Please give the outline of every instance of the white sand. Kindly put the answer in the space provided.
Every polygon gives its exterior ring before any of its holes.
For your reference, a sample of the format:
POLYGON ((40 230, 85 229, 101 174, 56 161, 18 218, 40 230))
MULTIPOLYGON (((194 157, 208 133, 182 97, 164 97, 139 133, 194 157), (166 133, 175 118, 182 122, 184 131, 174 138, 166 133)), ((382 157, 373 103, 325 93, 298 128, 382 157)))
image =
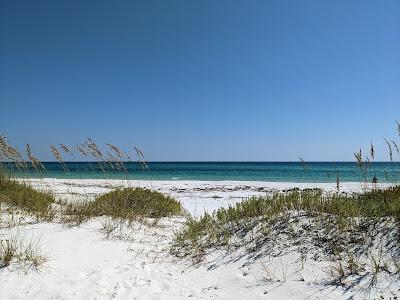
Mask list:
MULTIPOLYGON (((169 254, 169 248, 174 232, 182 226, 183 218, 164 220, 159 228, 151 228, 137 225, 134 230, 122 231, 126 236, 122 240, 112 236, 107 240, 101 230, 105 218, 99 218, 77 228, 67 228, 59 224, 42 223, 30 225, 22 225, 15 229, 21 236, 32 237, 40 237, 43 250, 50 259, 45 266, 40 268, 38 272, 25 269, 15 263, 8 267, 0 269, 0 299, 214 299, 346 299, 350 298, 361 299, 399 294, 399 286, 397 282, 387 282, 366 294, 347 287, 328 285, 330 262, 306 260, 302 270, 299 253, 295 251, 288 251, 277 257, 267 255, 259 259, 249 260, 248 256, 237 253, 228 254, 216 251, 208 255, 206 260, 199 266, 194 267, 190 261, 179 259, 169 254)), ((155 182, 135 181, 128 183, 119 181, 101 180, 64 180, 46 179, 41 181, 33 180, 32 184, 39 188, 49 189, 60 197, 66 198, 72 201, 84 193, 93 195, 104 192, 115 186, 127 184, 148 187, 167 193, 179 199, 187 210, 195 215, 237 202, 251 195, 260 195, 277 190, 283 190, 295 187, 304 188, 318 187, 329 191, 336 188, 334 184, 306 184, 251 182, 215 182, 175 181, 155 182)), ((342 183, 343 191, 358 191, 363 187, 358 183, 342 183)), ((0 229, 0 236, 5 236, 10 233, 10 229, 0 229)))

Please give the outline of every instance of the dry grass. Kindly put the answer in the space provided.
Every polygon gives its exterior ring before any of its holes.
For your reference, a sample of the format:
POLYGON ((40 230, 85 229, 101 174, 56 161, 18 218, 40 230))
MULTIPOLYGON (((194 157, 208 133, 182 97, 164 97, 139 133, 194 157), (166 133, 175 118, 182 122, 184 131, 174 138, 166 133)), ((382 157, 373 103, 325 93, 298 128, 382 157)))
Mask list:
POLYGON ((40 266, 47 262, 47 258, 42 252, 40 244, 40 239, 28 239, 20 234, 14 232, 4 237, 0 237, 0 268, 7 267, 13 262, 17 263, 22 264, 27 267, 36 269, 40 266))

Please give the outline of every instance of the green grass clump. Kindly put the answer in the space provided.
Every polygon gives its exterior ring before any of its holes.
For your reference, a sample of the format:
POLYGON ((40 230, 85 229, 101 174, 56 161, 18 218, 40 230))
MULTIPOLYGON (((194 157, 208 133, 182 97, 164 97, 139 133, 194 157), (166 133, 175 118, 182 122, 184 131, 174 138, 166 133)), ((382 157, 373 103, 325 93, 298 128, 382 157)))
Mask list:
POLYGON ((15 234, 10 234, 6 237, 0 237, 0 269, 9 266, 13 262, 21 263, 29 267, 36 268, 45 263, 47 260, 46 256, 42 252, 39 239, 35 240, 28 240, 23 236, 19 234, 13 233, 15 234))
POLYGON ((289 235, 292 230, 291 217, 307 215, 314 225, 302 230, 322 230, 326 233, 322 245, 331 247, 331 253, 336 251, 332 248, 342 249, 346 242, 345 236, 356 236, 367 225, 372 225, 384 219, 391 219, 400 224, 400 185, 383 190, 376 190, 360 194, 348 195, 338 193, 325 195, 320 190, 310 191, 298 191, 287 193, 278 193, 263 197, 254 197, 227 208, 221 208, 210 214, 206 214, 198 219, 189 218, 183 229, 176 234, 173 252, 179 255, 194 255, 197 261, 197 256, 210 248, 230 246, 230 242, 233 238, 243 241, 246 234, 255 230, 259 231, 258 236, 264 237, 274 229, 276 234, 284 233, 289 235))
POLYGON ((70 226, 77 226, 91 219, 91 218, 99 216, 98 211, 92 201, 75 201, 71 202, 63 200, 57 202, 60 208, 59 210, 60 214, 60 220, 61 222, 70 226))
POLYGON ((59 201, 61 221, 69 225, 79 225, 95 217, 106 216, 116 219, 129 221, 138 220, 142 220, 145 218, 151 218, 158 219, 164 217, 174 216, 183 214, 183 209, 180 202, 172 198, 161 193, 141 188, 125 188, 114 190, 99 196, 93 201, 81 201, 75 202, 59 201))
POLYGON ((38 218, 43 219, 48 219, 52 217, 51 206, 55 200, 54 196, 43 192, 38 191, 26 184, 15 180, 0 172, 0 204, 4 204, 8 206, 20 209, 28 213, 32 214, 38 218))
POLYGON ((117 189, 97 197, 93 203, 96 212, 100 215, 105 215, 118 218, 131 219, 143 217, 156 218, 166 217, 183 214, 183 209, 180 202, 170 197, 158 192, 140 188, 125 188, 123 189, 117 189))
POLYGON ((122 189, 117 189, 96 197, 93 201, 73 201, 75 202, 61 201, 56 202, 60 208, 60 221, 68 226, 78 226, 88 221, 93 218, 105 216, 101 219, 102 227, 102 231, 107 239, 116 231, 120 231, 115 236, 122 239, 129 238, 125 233, 122 233, 122 228, 131 230, 136 222, 140 225, 151 226, 156 226, 162 217, 170 217, 184 214, 184 210, 180 203, 174 199, 157 192, 141 188, 126 188, 122 189))

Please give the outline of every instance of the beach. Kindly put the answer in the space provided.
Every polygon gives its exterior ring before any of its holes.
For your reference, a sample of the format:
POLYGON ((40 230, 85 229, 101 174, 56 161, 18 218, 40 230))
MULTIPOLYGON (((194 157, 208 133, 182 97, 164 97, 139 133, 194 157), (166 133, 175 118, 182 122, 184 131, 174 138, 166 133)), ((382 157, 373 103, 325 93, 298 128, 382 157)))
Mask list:
MULTIPOLYGON (((280 241, 283 248, 258 258, 249 256, 244 248, 237 251, 214 250, 198 265, 187 259, 181 259, 169 253, 175 232, 182 228, 185 221, 184 217, 163 218, 156 227, 139 223, 117 230, 107 236, 104 232, 107 217, 98 217, 77 227, 70 227, 55 223, 23 223, 11 229, 2 228, 0 234, 11 231, 33 239, 39 238, 42 250, 48 257, 48 261, 37 271, 27 270, 16 264, 0 269, 1 282, 0 293, 2 299, 185 299, 344 299, 352 298, 359 299, 398 295, 400 287, 398 281, 389 280, 388 275, 382 274, 381 283, 367 292, 360 287, 329 284, 332 262, 322 259, 310 259, 319 256, 319 249, 315 248, 309 253, 308 259, 304 259, 298 247, 284 240, 280 241)), ((271 193, 290 191, 294 189, 310 189, 319 188, 328 193, 336 191, 336 185, 325 183, 242 182, 182 181, 170 181, 78 180, 46 178, 27 180, 37 189, 52 192, 59 198, 69 201, 78 201, 84 193, 90 197, 124 186, 134 187, 139 186, 159 191, 174 197, 182 203, 187 212, 196 217, 206 212, 210 213, 220 207, 227 207, 251 196, 261 196, 271 193)), ((341 183, 341 192, 348 193, 362 191, 362 183, 341 183)))
POLYGON ((331 300, 400 300, 400 1, 164 1, 54 1, 0 0, 0 300, 99 300, 124 299, 331 300))

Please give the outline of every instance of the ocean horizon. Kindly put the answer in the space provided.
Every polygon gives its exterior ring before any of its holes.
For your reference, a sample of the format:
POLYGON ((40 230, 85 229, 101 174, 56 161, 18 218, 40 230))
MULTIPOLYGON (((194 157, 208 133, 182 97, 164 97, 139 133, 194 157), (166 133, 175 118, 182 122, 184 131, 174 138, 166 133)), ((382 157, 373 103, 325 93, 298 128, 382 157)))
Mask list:
MULTIPOLYGON (((338 176, 340 182, 358 182, 363 180, 363 174, 355 162, 308 162, 304 164, 300 162, 175 162, 162 162, 158 161, 146 162, 148 167, 143 169, 143 165, 137 162, 124 162, 123 167, 105 162, 101 163, 85 161, 86 162, 65 162, 64 166, 57 162, 43 162, 45 171, 37 172, 31 166, 28 170, 20 171, 11 163, 4 164, 16 177, 36 178, 41 177, 71 179, 121 179, 144 180, 169 180, 228 181, 253 181, 276 182, 336 182, 338 176)), ((376 162, 369 165, 367 176, 369 181, 375 175, 379 182, 395 182, 400 176, 400 162, 376 162)))

